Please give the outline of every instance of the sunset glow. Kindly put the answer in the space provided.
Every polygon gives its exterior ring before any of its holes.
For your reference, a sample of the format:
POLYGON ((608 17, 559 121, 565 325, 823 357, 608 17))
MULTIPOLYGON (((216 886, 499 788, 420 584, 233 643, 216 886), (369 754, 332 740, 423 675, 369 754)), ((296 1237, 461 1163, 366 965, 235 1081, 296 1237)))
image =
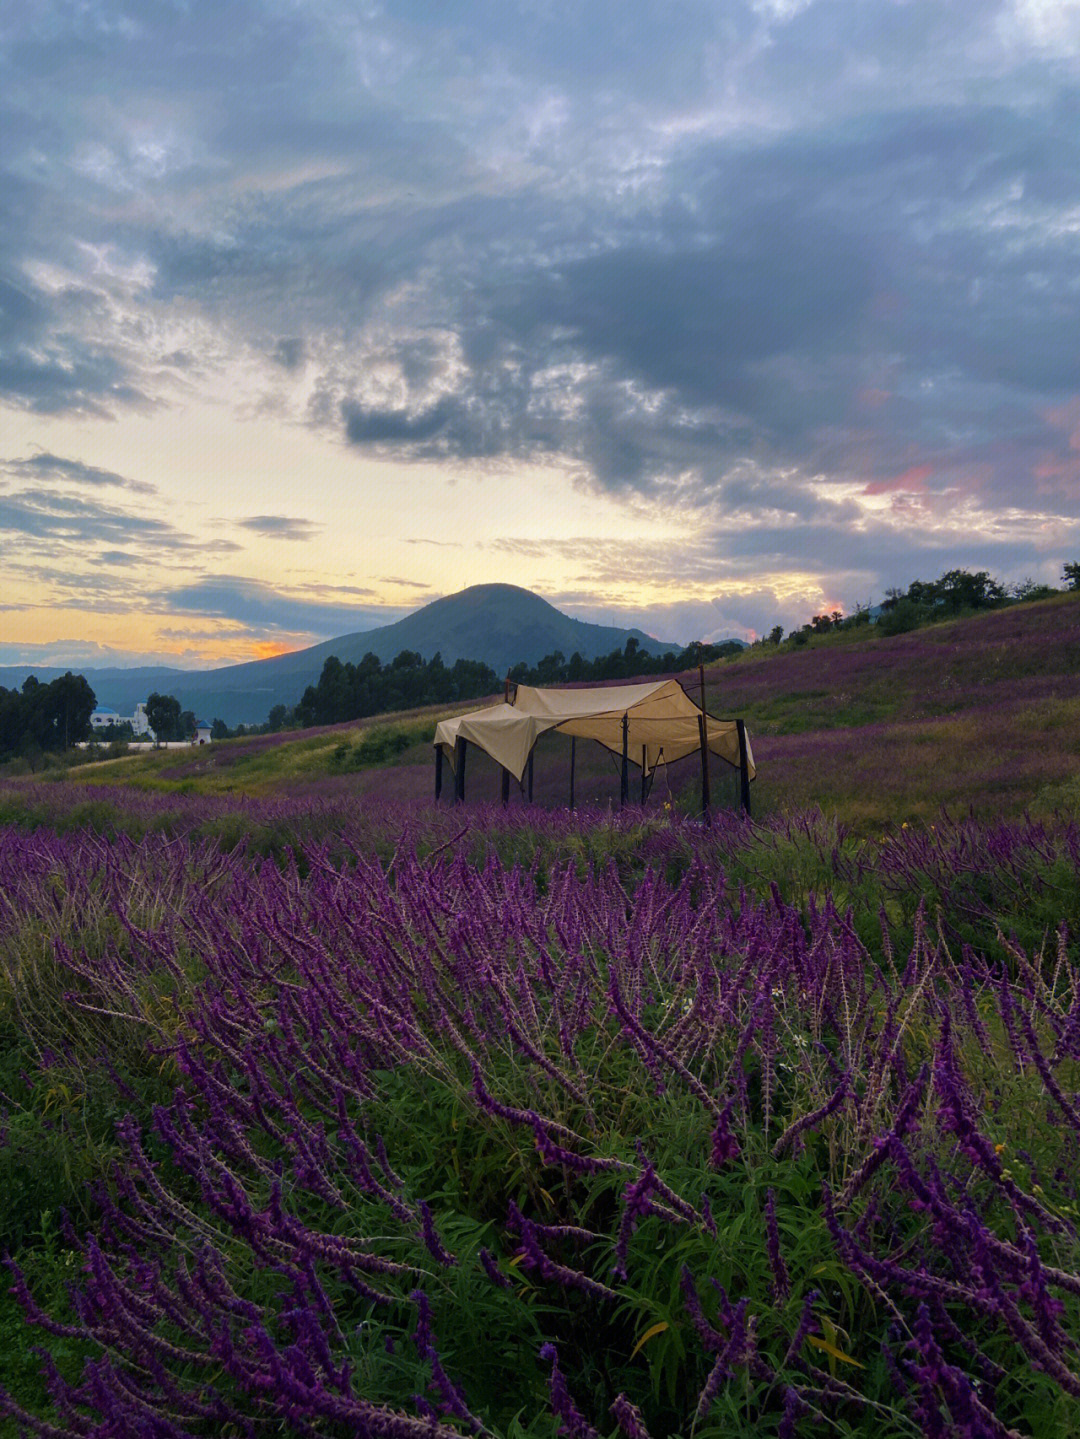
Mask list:
POLYGON ((1080 51, 1055 5, 908 3, 691 6, 678 26, 648 0, 619 7, 617 46, 606 7, 358 8, 255 0, 170 10, 99 0, 81 7, 22 7, 0 37, 2 209, 0 213, 0 664, 164 663, 195 668, 269 656, 386 623, 472 583, 525 585, 576 617, 638 627, 669 641, 756 635, 960 566, 1053 584, 1080 549, 1080 387, 1076 384, 1080 51))

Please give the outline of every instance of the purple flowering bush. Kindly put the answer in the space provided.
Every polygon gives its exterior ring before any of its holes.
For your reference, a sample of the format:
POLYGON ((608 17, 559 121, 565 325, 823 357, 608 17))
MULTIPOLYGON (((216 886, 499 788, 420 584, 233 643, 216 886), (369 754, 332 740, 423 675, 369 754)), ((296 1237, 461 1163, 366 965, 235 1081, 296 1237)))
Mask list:
POLYGON ((241 1435, 654 1435, 1069 1436, 1080 1428, 1080 969, 1074 940, 1080 851, 1075 825, 955 826, 859 841, 817 814, 750 825, 734 814, 710 829, 657 816, 387 810, 296 800, 233 805, 175 795, 170 825, 136 822, 144 796, 99 795, 102 834, 57 786, 30 822, 0 828, 0 1216, 11 1278, 0 1320, 0 1408, 12 1434, 120 1436, 241 1435))

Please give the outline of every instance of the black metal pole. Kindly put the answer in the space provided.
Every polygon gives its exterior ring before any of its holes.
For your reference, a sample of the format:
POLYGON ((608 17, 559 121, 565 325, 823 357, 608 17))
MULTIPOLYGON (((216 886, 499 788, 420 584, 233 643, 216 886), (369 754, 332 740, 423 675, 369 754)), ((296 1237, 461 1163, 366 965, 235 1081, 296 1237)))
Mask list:
POLYGON ((699 734, 699 744, 702 757, 702 817, 706 824, 711 824, 710 789, 707 757, 708 753, 708 741, 706 719, 705 714, 701 713, 698 718, 699 734))
POLYGON ((456 742, 455 751, 455 791, 457 803, 463 803, 465 798, 465 773, 466 751, 466 739, 459 737, 456 742))
POLYGON ((746 733, 744 720, 736 719, 739 748, 740 794, 742 808, 748 817, 751 813, 750 782, 746 733))
MULTIPOLYGON (((703 814, 707 823, 711 823, 711 790, 709 756, 707 737, 707 714, 704 669, 703 663, 699 663, 700 705, 703 717, 700 730, 702 749, 703 803, 703 814)), ((699 641, 699 662, 702 654, 702 648, 699 641)))
POLYGON ((435 801, 438 802, 441 796, 443 781, 443 766, 444 756, 442 746, 440 745, 435 748, 435 801))
POLYGON ((529 753, 527 772, 528 777, 527 782, 528 801, 531 805, 533 799, 534 764, 534 751, 529 753))
POLYGON ((570 784, 569 807, 572 811, 575 806, 575 770, 576 748, 576 737, 571 736, 571 743, 570 770, 570 784))
POLYGON ((501 773, 501 802, 504 807, 508 806, 510 793, 510 772, 507 768, 503 767, 501 773))
POLYGON ((628 714, 624 713, 622 724, 622 743, 620 797, 620 804, 623 808, 628 800, 628 741, 629 725, 628 714))
POLYGON ((647 746, 643 744, 642 749, 641 780, 641 803, 643 807, 647 797, 647 746))

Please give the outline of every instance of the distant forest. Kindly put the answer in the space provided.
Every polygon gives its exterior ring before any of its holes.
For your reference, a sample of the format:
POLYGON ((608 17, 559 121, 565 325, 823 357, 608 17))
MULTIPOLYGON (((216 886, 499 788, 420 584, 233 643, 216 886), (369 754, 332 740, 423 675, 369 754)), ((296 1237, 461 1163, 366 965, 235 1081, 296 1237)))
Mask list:
MULTIPOLYGON (((340 723, 367 716, 428 705, 456 703, 492 694, 502 688, 503 678, 484 662, 460 659, 448 668, 437 653, 427 662, 415 651, 403 651, 385 666, 370 652, 357 665, 329 656, 316 686, 308 686, 291 716, 283 705, 271 712, 270 729, 292 724, 304 727, 340 723)), ((742 646, 731 640, 719 645, 696 645, 656 656, 643 651, 632 636, 623 647, 590 662, 576 652, 568 659, 558 650, 533 665, 518 663, 508 672, 512 682, 548 686, 582 681, 593 682, 675 672, 740 652, 742 646)))

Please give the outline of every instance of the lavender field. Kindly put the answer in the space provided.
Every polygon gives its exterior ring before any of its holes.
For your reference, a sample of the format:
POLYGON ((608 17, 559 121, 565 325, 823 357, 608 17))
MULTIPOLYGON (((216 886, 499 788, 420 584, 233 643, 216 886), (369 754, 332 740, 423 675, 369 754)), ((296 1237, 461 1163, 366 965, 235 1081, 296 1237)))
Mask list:
POLYGON ((10 1275, 0 1314, 3 1432, 51 1435, 628 1435, 1075 1435, 1080 1414, 1080 964, 1080 829, 1075 822, 946 823, 864 839, 819 812, 749 823, 732 811, 709 829, 675 814, 441 808, 318 793, 259 800, 63 785, 0 794, 0 1104, 4 1108, 0 1216, 10 1275))
POLYGON ((697 767, 672 767, 643 807, 617 808, 618 781, 606 756, 579 757, 577 813, 567 812, 568 749, 555 735, 537 753, 536 803, 498 807, 499 773, 472 761, 465 808, 431 803, 430 716, 279 736, 0 783, 0 1292, 0 1435, 67 1436, 367 1435, 411 1439, 482 1433, 505 1439, 720 1439, 725 1436, 1074 1436, 1080 1433, 1080 725, 1076 603, 1067 599, 868 644, 829 643, 770 660, 755 654, 710 672, 712 708, 748 716, 760 769, 750 821, 715 776, 713 825, 700 823, 697 767))

